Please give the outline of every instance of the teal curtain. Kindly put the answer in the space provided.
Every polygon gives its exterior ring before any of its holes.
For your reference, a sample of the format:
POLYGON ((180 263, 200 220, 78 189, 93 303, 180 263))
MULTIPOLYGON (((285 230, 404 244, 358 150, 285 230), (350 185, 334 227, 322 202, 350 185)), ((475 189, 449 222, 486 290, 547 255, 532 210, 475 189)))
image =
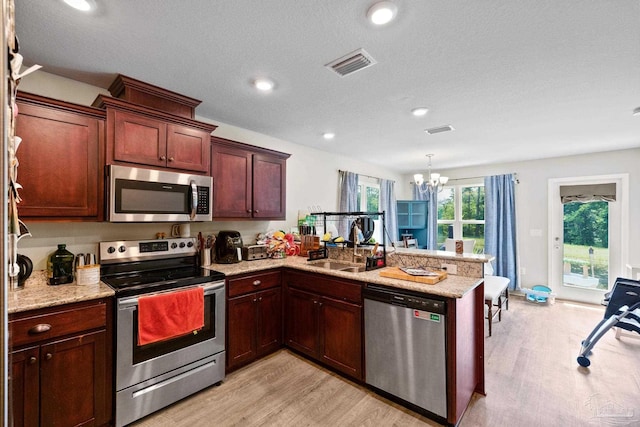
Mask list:
POLYGON ((510 289, 520 289, 517 272, 517 254, 515 196, 515 180, 512 174, 485 177, 485 254, 492 255, 496 258, 493 262, 494 275, 510 278, 510 289))

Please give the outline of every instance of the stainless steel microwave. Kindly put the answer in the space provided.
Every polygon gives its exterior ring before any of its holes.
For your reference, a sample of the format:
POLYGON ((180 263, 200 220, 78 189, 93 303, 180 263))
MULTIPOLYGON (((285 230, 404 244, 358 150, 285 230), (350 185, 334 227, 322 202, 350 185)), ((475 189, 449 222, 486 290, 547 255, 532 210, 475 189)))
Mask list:
POLYGON ((211 177, 205 176, 115 165, 108 165, 108 221, 113 222, 167 222, 212 221, 212 214, 213 186, 211 177))

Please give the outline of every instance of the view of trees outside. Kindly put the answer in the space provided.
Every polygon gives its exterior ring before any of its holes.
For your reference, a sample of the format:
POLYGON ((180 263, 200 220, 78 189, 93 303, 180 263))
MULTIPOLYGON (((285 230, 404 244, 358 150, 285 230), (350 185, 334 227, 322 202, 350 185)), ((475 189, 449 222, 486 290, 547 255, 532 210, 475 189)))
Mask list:
POLYGON ((379 197, 380 191, 379 187, 377 187, 370 185, 359 185, 358 188, 357 201, 358 205, 363 211, 370 212, 379 212, 379 197), (364 203, 363 205, 362 194, 364 190, 365 196, 364 203))
POLYGON ((608 247, 609 227, 609 206, 607 201, 593 201, 591 202, 573 202, 564 204, 564 256, 565 274, 569 265, 571 273, 582 275, 587 271, 587 276, 599 278, 598 288, 608 289, 609 251, 608 247))
POLYGON ((446 188, 438 195, 438 243, 442 245, 447 237, 454 237, 450 230, 458 224, 461 228, 463 239, 475 239, 474 253, 482 253, 484 249, 484 221, 485 197, 484 186, 459 186, 461 187, 446 188), (459 203, 460 205, 460 218, 456 218, 456 190, 460 191, 459 203))

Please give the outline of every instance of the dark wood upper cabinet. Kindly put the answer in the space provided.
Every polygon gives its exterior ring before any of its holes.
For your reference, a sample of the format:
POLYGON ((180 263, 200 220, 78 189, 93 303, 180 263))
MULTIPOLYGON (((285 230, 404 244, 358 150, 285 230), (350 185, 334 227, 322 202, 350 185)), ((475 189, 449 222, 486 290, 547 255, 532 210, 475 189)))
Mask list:
POLYGON ((114 98, 101 95, 94 102, 94 106, 106 109, 106 164, 119 164, 168 169, 180 172, 186 171, 206 175, 210 174, 211 133, 218 126, 197 121, 190 118, 174 115, 155 109, 114 98))
POLYGON ((238 142, 212 136, 212 173, 214 185, 214 203, 213 214, 214 218, 278 219, 286 219, 286 161, 289 155, 284 153, 252 146, 238 142))
POLYGON ((105 112, 99 109, 73 104, 31 94, 20 92, 17 99, 19 114, 16 121, 16 134, 23 140, 17 151, 18 165, 18 183, 23 187, 19 192, 22 199, 18 206, 19 217, 32 219, 57 220, 99 221, 104 218, 103 207, 103 196, 104 134, 105 112))

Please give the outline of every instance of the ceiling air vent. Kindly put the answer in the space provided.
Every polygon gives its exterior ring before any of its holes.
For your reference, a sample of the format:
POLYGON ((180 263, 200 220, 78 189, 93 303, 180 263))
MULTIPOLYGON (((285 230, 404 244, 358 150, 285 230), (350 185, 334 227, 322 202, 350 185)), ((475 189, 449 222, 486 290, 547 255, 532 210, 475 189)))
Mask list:
POLYGON ((442 125, 444 126, 440 126, 432 128, 426 129, 425 132, 429 134, 433 134, 451 131, 456 129, 454 129, 451 125, 442 125))
POLYGON ((359 49, 325 65, 327 67, 334 71, 342 77, 346 76, 375 64, 377 62, 363 49, 359 49))

